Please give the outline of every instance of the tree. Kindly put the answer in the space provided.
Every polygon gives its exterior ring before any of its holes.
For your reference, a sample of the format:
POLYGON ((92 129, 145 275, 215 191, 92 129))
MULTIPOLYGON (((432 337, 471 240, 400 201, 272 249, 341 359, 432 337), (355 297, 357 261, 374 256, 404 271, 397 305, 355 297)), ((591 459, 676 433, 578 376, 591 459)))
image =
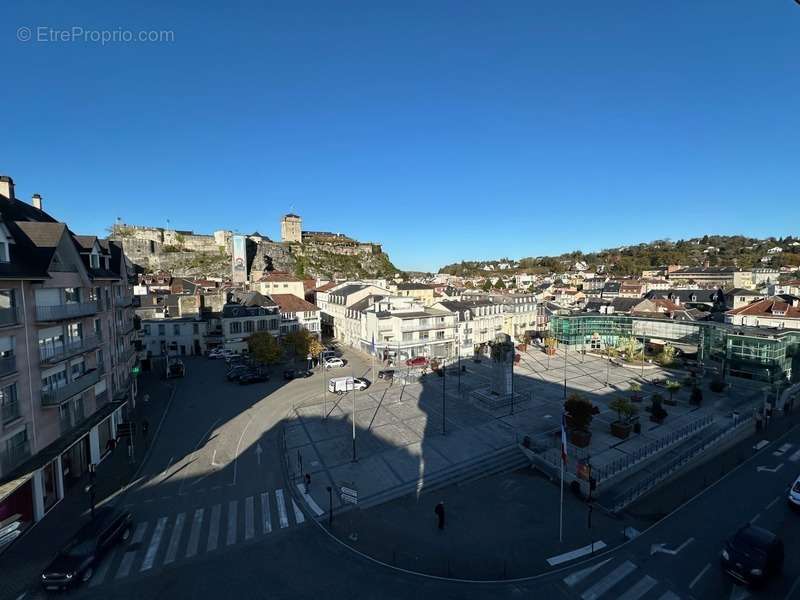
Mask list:
POLYGON ((502 280, 498 278, 498 279, 494 285, 494 289, 499 289, 497 290, 506 289, 506 286, 502 280))
POLYGON ((675 401, 673 399, 674 393, 681 389, 682 385, 681 383, 675 380, 668 380, 666 383, 666 387, 669 392, 670 396, 670 403, 673 403, 675 401))
POLYGON ((282 351, 276 338, 269 333, 264 331, 251 334, 248 340, 248 346, 251 356, 260 363, 270 365, 278 361, 282 355, 282 351))
POLYGON ((593 407, 590 401, 575 392, 564 402, 564 409, 568 416, 574 428, 579 430, 588 431, 593 417, 593 407))
POLYGON ((486 279, 481 287, 482 290, 488 292, 492 289, 492 285, 490 280, 486 279))
POLYGON ((621 396, 613 399, 609 404, 609 408, 618 413, 618 422, 629 423, 633 416, 638 412, 638 408, 626 398, 621 396))
POLYGON ((325 347, 317 337, 311 336, 312 338, 310 342, 308 351, 312 356, 314 358, 318 358, 321 353, 325 350, 325 347))

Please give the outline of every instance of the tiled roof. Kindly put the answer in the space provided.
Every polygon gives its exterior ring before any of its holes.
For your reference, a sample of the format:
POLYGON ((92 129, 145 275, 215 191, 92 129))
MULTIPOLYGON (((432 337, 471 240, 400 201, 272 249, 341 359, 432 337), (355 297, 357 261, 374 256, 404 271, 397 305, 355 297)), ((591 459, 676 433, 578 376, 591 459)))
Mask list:
POLYGON ((738 315, 789 318, 796 318, 800 319, 800 306, 794 306, 795 297, 787 295, 782 295, 778 296, 774 296, 728 311, 728 315, 738 315))
POLYGON ((291 312, 313 312, 321 310, 316 305, 291 294, 270 294, 273 301, 277 303, 282 313, 291 312))
POLYGON ((269 272, 263 275, 259 280, 261 282, 302 282, 302 280, 295 276, 288 273, 275 271, 273 272, 269 272))

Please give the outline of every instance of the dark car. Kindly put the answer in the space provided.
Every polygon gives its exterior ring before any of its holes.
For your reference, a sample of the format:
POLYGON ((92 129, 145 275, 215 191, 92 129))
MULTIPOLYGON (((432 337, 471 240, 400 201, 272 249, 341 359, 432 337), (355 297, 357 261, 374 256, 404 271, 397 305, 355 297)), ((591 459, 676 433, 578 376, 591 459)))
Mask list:
POLYGON ((65 589, 89 580, 100 560, 117 544, 130 538, 132 525, 132 515, 128 512, 119 511, 109 508, 100 508, 95 514, 93 520, 82 528, 59 553, 42 573, 41 582, 45 589, 65 589))
POLYGON ((419 356, 406 360, 406 366, 413 367, 417 367, 426 366, 429 364, 429 360, 425 357, 419 356))
POLYGON ((393 369, 387 369, 385 370, 380 370, 377 375, 378 379, 385 380, 393 380, 395 372, 393 369))
POLYGON ((226 374, 227 381, 238 381, 240 376, 252 370, 246 365, 237 365, 228 370, 226 374))
POLYGON ((283 373, 284 379, 288 380, 292 380, 296 378, 305 378, 313 376, 313 371, 308 370, 304 369, 286 369, 283 373))
POLYGON ((262 373, 257 371, 248 370, 238 376, 238 384, 243 385, 268 381, 269 377, 266 373, 262 373))
POLYGON ((770 577, 781 572, 784 559, 784 546, 782 541, 773 533, 765 529, 748 524, 739 529, 726 543, 721 553, 721 562, 723 569, 735 579, 747 585, 756 585, 762 583, 770 577))

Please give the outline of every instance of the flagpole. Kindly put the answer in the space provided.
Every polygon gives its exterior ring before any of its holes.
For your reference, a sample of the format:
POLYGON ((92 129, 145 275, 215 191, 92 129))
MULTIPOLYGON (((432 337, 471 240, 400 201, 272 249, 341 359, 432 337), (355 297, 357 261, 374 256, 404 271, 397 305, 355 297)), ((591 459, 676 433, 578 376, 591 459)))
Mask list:
POLYGON ((561 472, 560 497, 560 505, 559 528, 559 542, 563 542, 563 514, 564 492, 564 482, 565 460, 562 459, 561 472))

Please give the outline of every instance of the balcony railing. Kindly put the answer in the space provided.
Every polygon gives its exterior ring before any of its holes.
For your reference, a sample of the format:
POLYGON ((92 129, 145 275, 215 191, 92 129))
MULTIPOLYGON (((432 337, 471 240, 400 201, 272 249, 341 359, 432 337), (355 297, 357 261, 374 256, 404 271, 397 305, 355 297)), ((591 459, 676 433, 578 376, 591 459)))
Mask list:
POLYGON ((0 416, 3 425, 10 422, 15 420, 20 417, 20 413, 19 402, 13 402, 0 406, 0 416))
POLYGON ((132 295, 124 295, 116 298, 116 303, 118 307, 126 307, 131 305, 133 299, 132 295))
POLYGON ((85 373, 84 375, 62 387, 51 390, 41 390, 41 397, 42 406, 47 407, 57 406, 72 397, 82 392, 98 382, 100 377, 100 373, 96 368, 85 373))
POLYGON ((411 331, 434 330, 439 330, 447 328, 451 328, 455 325, 450 322, 441 323, 437 322, 430 322, 424 325, 418 323, 414 324, 408 323, 410 324, 403 323, 401 326, 401 331, 411 331))
POLYGON ((4 357, 0 358, 0 377, 4 377, 13 373, 17 371, 16 362, 16 357, 12 355, 13 356, 4 357))
POLYGON ((71 303, 55 305, 36 305, 36 317, 38 321, 54 321, 75 318, 95 314, 97 311, 97 302, 93 301, 91 302, 75 303, 71 303))
POLYGON ((0 451, 0 464, 2 467, 3 473, 6 474, 17 466, 30 456, 30 444, 28 440, 26 440, 21 444, 5 448, 0 451))
POLYGON ((74 409, 66 411, 59 417, 62 436, 82 422, 85 418, 85 413, 83 403, 78 403, 74 409))
POLYGON ((0 327, 4 327, 16 325, 21 322, 21 313, 19 307, 13 306, 15 307, 6 307, 0 308, 0 327))
POLYGON ((96 404, 97 408, 98 408, 108 403, 109 399, 109 395, 108 390, 104 390, 104 391, 96 395, 96 404))
POLYGON ((101 341, 95 336, 86 336, 84 338, 66 341, 63 345, 57 346, 40 346, 40 361, 44 364, 52 364, 68 358, 97 348, 101 341))

